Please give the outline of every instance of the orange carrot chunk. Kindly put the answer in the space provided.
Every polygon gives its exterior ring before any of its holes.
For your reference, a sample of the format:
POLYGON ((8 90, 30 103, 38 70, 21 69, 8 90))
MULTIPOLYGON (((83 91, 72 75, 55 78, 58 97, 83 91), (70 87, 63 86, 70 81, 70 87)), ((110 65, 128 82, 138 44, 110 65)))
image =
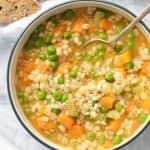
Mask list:
POLYGON ((71 129, 74 123, 74 119, 72 117, 68 116, 63 112, 61 112, 58 117, 58 122, 68 129, 71 129))
POLYGON ((79 16, 81 17, 78 17, 74 23, 72 25, 72 32, 76 32, 81 33, 83 32, 82 25, 88 22, 86 20, 83 16, 79 16))
POLYGON ((100 21, 99 28, 105 30, 109 30, 112 26, 112 25, 111 21, 105 18, 106 19, 103 19, 100 21))
POLYGON ((44 130, 50 130, 54 128, 54 126, 52 122, 50 121, 46 122, 40 119, 38 119, 37 122, 38 127, 44 130))
POLYGON ((150 98, 147 99, 143 100, 142 99, 141 107, 145 110, 149 111, 150 113, 150 98))
POLYGON ((58 34, 63 33, 65 30, 65 25, 63 24, 59 24, 61 25, 57 25, 55 29, 55 32, 53 33, 58 34))
POLYGON ((150 61, 148 62, 144 62, 142 68, 141 73, 145 75, 150 78, 150 61))
POLYGON ((120 73, 121 73, 123 78, 126 78, 127 74, 126 70, 124 66, 120 67, 115 68, 116 71, 120 73))
POLYGON ((113 140, 106 139, 104 143, 104 147, 107 148, 109 148, 113 146, 114 145, 112 141, 113 140))
POLYGON ((68 134, 69 132, 70 137, 74 138, 78 138, 82 136, 85 132, 83 127, 79 125, 75 125, 69 130, 68 134))
POLYGON ((132 124, 132 130, 135 131, 138 127, 139 129, 139 127, 141 124, 139 120, 134 120, 132 124))
POLYGON ((106 96, 102 97, 101 101, 100 99, 101 106, 109 109, 112 109, 114 104, 114 98, 111 96, 106 96))
POLYGON ((116 56, 115 60, 115 64, 114 65, 118 67, 122 66, 126 64, 131 61, 132 57, 130 52, 128 51, 127 51, 122 54, 116 56))
POLYGON ((49 67, 49 64, 48 64, 44 62, 40 62, 37 66, 36 69, 37 69, 42 73, 46 73, 49 67))
POLYGON ((66 62, 63 63, 58 66, 57 72, 61 75, 64 75, 67 70, 67 72, 70 71, 72 69, 72 65, 70 63, 66 62))
POLYGON ((126 112, 128 113, 132 111, 136 105, 135 106, 135 101, 133 100, 129 100, 127 103, 126 112))
POLYGON ((25 86, 29 85, 31 82, 31 81, 26 74, 25 76, 23 76, 22 80, 22 84, 25 86))
POLYGON ((116 120, 112 120, 107 127, 107 129, 115 132, 119 129, 122 123, 125 118, 125 115, 122 115, 121 118, 120 118, 116 120))
POLYGON ((30 62, 23 60, 19 60, 18 62, 18 66, 27 73, 29 73, 33 70, 35 69, 35 63, 34 62, 30 62))

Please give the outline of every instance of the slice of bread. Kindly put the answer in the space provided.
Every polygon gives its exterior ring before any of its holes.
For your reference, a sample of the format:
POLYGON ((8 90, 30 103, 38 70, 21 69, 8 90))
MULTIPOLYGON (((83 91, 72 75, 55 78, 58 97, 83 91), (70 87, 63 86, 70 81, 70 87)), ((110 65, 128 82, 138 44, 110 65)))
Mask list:
POLYGON ((28 16, 36 12, 39 8, 39 6, 37 0, 0 0, 0 23, 6 23, 17 20, 17 19, 28 16))

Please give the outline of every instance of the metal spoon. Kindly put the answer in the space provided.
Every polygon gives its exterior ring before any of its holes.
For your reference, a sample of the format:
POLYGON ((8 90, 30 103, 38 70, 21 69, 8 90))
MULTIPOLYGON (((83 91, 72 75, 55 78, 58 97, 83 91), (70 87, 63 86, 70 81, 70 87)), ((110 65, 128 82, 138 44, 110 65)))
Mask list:
POLYGON ((150 13, 150 5, 144 9, 140 14, 140 15, 135 18, 123 31, 114 38, 112 40, 108 40, 108 41, 97 38, 94 38, 85 42, 82 46, 82 48, 93 42, 101 42, 107 44, 108 44, 113 47, 114 47, 117 42, 118 40, 119 42, 119 39, 123 36, 130 30, 143 18, 148 14, 150 13))

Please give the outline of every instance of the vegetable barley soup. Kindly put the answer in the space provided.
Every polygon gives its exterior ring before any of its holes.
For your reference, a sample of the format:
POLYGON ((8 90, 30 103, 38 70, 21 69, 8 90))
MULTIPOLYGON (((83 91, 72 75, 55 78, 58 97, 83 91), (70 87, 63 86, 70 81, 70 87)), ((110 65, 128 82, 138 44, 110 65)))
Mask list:
POLYGON ((109 11, 97 8, 90 7, 84 8, 69 9, 62 13, 55 16, 51 16, 48 20, 36 28, 27 42, 18 59, 16 75, 17 82, 16 86, 18 99, 24 113, 32 125, 47 139, 72 150, 101 150, 110 148, 122 142, 128 138, 149 118, 150 110, 150 46, 149 42, 140 30, 136 27, 125 36, 112 48, 102 43, 93 43, 82 49, 80 49, 84 42, 94 37, 98 37, 102 39, 111 39, 123 30, 130 22, 122 16, 109 11))

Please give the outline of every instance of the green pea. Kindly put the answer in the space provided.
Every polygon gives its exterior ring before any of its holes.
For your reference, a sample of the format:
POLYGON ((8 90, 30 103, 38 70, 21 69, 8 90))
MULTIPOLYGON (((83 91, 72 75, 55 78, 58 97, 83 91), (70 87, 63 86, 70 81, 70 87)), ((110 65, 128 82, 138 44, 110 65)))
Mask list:
POLYGON ((100 110, 100 111, 102 114, 106 114, 108 111, 109 110, 105 107, 101 107, 100 110))
POLYGON ((52 41, 52 35, 46 35, 44 38, 44 43, 46 44, 50 44, 52 41))
POLYGON ((105 59, 105 55, 104 52, 100 52, 98 55, 98 57, 100 60, 104 60, 105 59))
POLYGON ((58 57, 57 56, 56 54, 52 55, 49 55, 48 57, 49 61, 56 61, 58 57))
POLYGON ((58 22, 58 20, 56 16, 51 16, 49 19, 49 21, 53 23, 53 24, 57 24, 58 22))
POLYGON ((46 55, 43 53, 39 55, 39 58, 44 61, 44 59, 45 61, 47 57, 46 56, 46 55))
POLYGON ((69 98, 67 94, 63 94, 61 101, 63 103, 69 99, 67 98, 69 98))
POLYGON ((101 11, 97 11, 96 13, 98 14, 100 18, 104 18, 105 16, 105 12, 101 11))
POLYGON ((30 40, 25 44, 24 49, 25 47, 25 51, 26 50, 32 49, 34 46, 34 42, 30 40))
POLYGON ((107 34, 103 32, 104 33, 99 33, 99 35, 98 35, 100 39, 105 40, 107 39, 107 34))
POLYGON ((128 47, 129 49, 133 49, 134 47, 134 43, 132 42, 128 42, 128 47))
POLYGON ((24 96, 22 99, 22 103, 25 104, 26 104, 30 101, 29 100, 28 98, 24 96))
POLYGON ((58 62, 56 61, 50 61, 50 66, 54 69, 56 69, 58 65, 58 62))
POLYGON ((38 33, 33 32, 30 37, 32 41, 36 41, 38 39, 39 35, 38 33))
POLYGON ((89 56, 87 57, 88 61, 92 61, 91 62, 95 60, 94 57, 95 56, 89 56))
POLYGON ((43 32, 45 28, 44 25, 43 26, 42 24, 38 26, 36 30, 38 30, 35 32, 39 33, 43 32))
POLYGON ((115 135, 113 138, 113 142, 114 144, 118 144, 122 142, 122 137, 118 135, 115 135))
POLYGON ((18 91, 17 94, 18 98, 23 98, 24 96, 24 92, 22 91, 18 91))
POLYGON ((122 109, 123 107, 118 101, 115 105, 115 109, 120 112, 122 109))
POLYGON ((142 123, 143 123, 147 120, 148 116, 148 114, 142 113, 140 113, 138 117, 138 120, 142 123))
POLYGON ((72 19, 74 17, 74 13, 72 9, 69 9, 65 11, 64 14, 65 18, 68 20, 72 19))
POLYGON ((71 32, 67 31, 68 32, 64 32, 64 39, 69 40, 70 39, 72 35, 71 36, 71 32))
POLYGON ((106 18, 110 16, 111 14, 111 12, 103 9, 99 9, 99 7, 96 12, 96 14, 97 12, 100 18, 106 18))
POLYGON ((97 72, 98 71, 94 70, 92 72, 91 70, 90 77, 95 78, 97 77, 97 72))
POLYGON ((79 40, 82 44, 83 42, 84 44, 85 40, 84 36, 79 36, 79 40))
POLYGON ((128 37, 131 41, 132 40, 136 37, 135 36, 133 32, 128 34, 128 37))
POLYGON ((86 51, 84 50, 80 52, 80 56, 84 57, 88 55, 86 51))
POLYGON ((31 112, 30 108, 26 108, 24 111, 25 115, 29 116, 31 113, 31 112))
POLYGON ((94 133, 93 132, 89 132, 88 134, 87 132, 87 139, 91 141, 93 141, 95 138, 96 137, 94 133))
POLYGON ((76 70, 69 72, 69 77, 74 78, 76 78, 78 73, 77 72, 76 70))
POLYGON ((36 95, 39 101, 40 100, 44 100, 46 97, 46 92, 44 91, 38 90, 40 91, 37 91, 36 95))
POLYGON ((134 68, 134 64, 131 60, 131 62, 129 62, 126 64, 126 68, 129 70, 133 69, 134 68))
POLYGON ((63 94, 63 93, 59 91, 55 91, 57 92, 54 92, 53 96, 56 101, 61 101, 63 94))
POLYGON ((58 84, 64 84, 65 82, 65 81, 64 77, 62 77, 58 80, 58 84))
POLYGON ((52 108, 51 111, 52 112, 56 114, 57 115, 62 111, 58 108, 52 108))
POLYGON ((98 141, 100 144, 104 144, 105 142, 105 136, 100 136, 99 138, 98 136, 98 141))
POLYGON ((123 48, 123 46, 119 44, 115 44, 114 51, 115 49, 116 54, 119 54, 123 48))
POLYGON ((47 51, 48 55, 52 55, 56 53, 56 49, 55 46, 51 45, 47 47, 47 51))
POLYGON ((111 82, 115 81, 114 80, 114 74, 111 72, 106 72, 104 76, 106 81, 111 82))
POLYGON ((121 33, 124 29, 126 27, 122 26, 117 26, 116 28, 116 32, 119 33, 121 33))
POLYGON ((38 48, 42 46, 43 46, 43 41, 41 39, 37 39, 35 42, 35 46, 38 48))
POLYGON ((101 52, 102 52, 106 51, 106 47, 104 45, 100 44, 98 45, 97 46, 97 50, 101 52))

